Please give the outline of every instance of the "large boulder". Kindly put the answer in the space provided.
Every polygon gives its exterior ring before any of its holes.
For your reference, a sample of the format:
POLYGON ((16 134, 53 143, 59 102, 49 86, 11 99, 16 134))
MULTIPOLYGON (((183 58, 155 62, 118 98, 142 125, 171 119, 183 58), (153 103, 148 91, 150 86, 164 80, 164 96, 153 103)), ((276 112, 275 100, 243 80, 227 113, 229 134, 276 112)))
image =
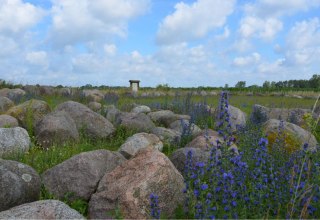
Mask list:
POLYGON ((281 108, 269 108, 261 105, 255 104, 253 108, 251 116, 251 120, 258 123, 263 123, 270 119, 274 119, 286 121, 297 125, 301 127, 302 126, 306 126, 306 122, 304 120, 304 116, 307 114, 312 114, 312 111, 308 109, 294 108, 289 109, 281 108))
POLYGON ((173 152, 170 158, 171 161, 177 169, 182 175, 185 175, 185 168, 187 161, 187 155, 190 150, 192 153, 191 159, 192 161, 192 166, 195 167, 196 163, 199 162, 204 162, 206 165, 208 161, 209 161, 211 152, 209 150, 199 149, 201 148, 184 147, 186 148, 181 148, 173 152))
POLYGON ((151 120, 146 114, 142 113, 130 113, 122 112, 116 116, 116 124, 124 127, 128 129, 133 130, 139 132, 148 132, 152 130, 155 126, 153 122, 151 120))
POLYGON ((4 155, 7 155, 16 153, 20 153, 28 151, 31 143, 30 138, 26 130, 20 127, 17 127, 13 128, 0 128, 0 157, 4 155))
MULTIPOLYGON (((38 200, 40 195, 40 191, 41 181, 39 176, 34 169, 29 166, 19 162, 7 160, 0 159, 0 211, 6 210, 10 208, 21 204, 38 200)), ((0 218, 1 220, 1 213, 0 218)))
POLYGON ((8 110, 7 114, 12 116, 18 119, 20 125, 25 128, 28 129, 35 129, 36 124, 47 114, 51 111, 51 110, 48 104, 44 101, 32 99, 30 100, 25 102, 19 105, 13 107, 8 110))
POLYGON ((28 203, 14 207, 6 211, 0 212, 0 219, 86 219, 75 210, 70 208, 69 206, 62 202, 57 200, 41 200, 36 202, 28 203))
POLYGON ((306 130, 292 123, 286 122, 282 122, 279 120, 274 119, 270 119, 263 125, 263 129, 267 136, 269 141, 270 146, 271 145, 275 143, 277 139, 284 139, 284 148, 291 152, 295 150, 302 149, 303 145, 307 142, 310 150, 314 150, 318 144, 316 139, 313 134, 306 130))
POLYGON ((220 143, 224 142, 222 137, 220 136, 219 136, 218 132, 208 129, 207 132, 202 132, 190 142, 184 147, 186 147, 199 148, 203 150, 208 150, 213 147, 217 147, 217 141, 221 142, 220 143))
POLYGON ((198 135, 201 131, 201 130, 198 126, 193 123, 190 124, 189 120, 181 119, 173 122, 169 125, 169 129, 170 128, 182 134, 183 135, 189 134, 194 137, 198 135))
POLYGON ((171 123, 172 123, 177 120, 183 119, 190 120, 190 116, 186 115, 182 115, 176 114, 173 112, 169 110, 158 110, 160 111, 151 112, 147 115, 151 118, 151 120, 155 122, 156 124, 166 126, 164 127, 169 127, 171 123))
POLYGON ((118 117, 121 113, 121 111, 116 108, 112 109, 109 109, 106 114, 106 117, 111 123, 116 124, 116 121, 118 117))
POLYGON ((231 129, 233 132, 236 131, 238 126, 245 126, 246 122, 246 114, 238 108, 235 107, 231 105, 229 105, 228 110, 229 110, 231 126, 231 129))
POLYGON ((42 176, 43 182, 47 190, 59 199, 63 199, 65 195, 70 194, 69 200, 81 199, 87 201, 90 199, 91 195, 95 192, 99 182, 102 177, 107 173, 112 171, 117 166, 125 161, 125 158, 119 153, 106 150, 96 150, 94 151, 86 152, 78 154, 63 162, 44 172, 42 176))
POLYGON ((49 148, 55 144, 57 145, 63 145, 70 142, 79 142, 79 134, 76 125, 74 121, 69 114, 64 111, 57 111, 49 114, 43 117, 37 124, 35 129, 35 133, 38 144, 45 148, 49 148))
POLYGON ((183 203, 184 199, 183 188, 184 190, 184 181, 182 176, 167 157, 162 153, 152 147, 148 147, 140 150, 135 157, 125 162, 103 177, 100 182, 96 193, 92 195, 89 204, 89 218, 100 218, 104 219, 113 217, 111 212, 118 210, 124 219, 148 219, 152 217, 149 215, 150 203, 150 194, 153 193, 159 196, 159 207, 162 213, 165 213, 168 218, 173 216, 174 212, 178 205, 183 203))
POLYGON ((17 102, 27 93, 23 90, 18 88, 14 89, 4 88, 0 90, 0 96, 4 96, 15 102, 17 102))
POLYGON ((151 146, 156 149, 162 152, 163 144, 157 136, 153 134, 143 133, 137 133, 127 139, 124 144, 121 145, 118 151, 128 159, 134 156, 140 149, 145 148, 149 146, 151 146))
POLYGON ((19 125, 18 120, 15 118, 9 115, 8 115, 2 114, 4 115, 0 115, 0 128, 5 128, 3 127, 7 128, 18 127, 19 125))
POLYGON ((67 97, 71 96, 71 89, 66 87, 62 87, 64 88, 58 88, 56 92, 58 94, 56 95, 67 97))
POLYGON ((55 94, 55 88, 52 86, 40 86, 38 87, 40 95, 43 96, 51 96, 55 94))
POLYGON ((112 123, 114 124, 116 120, 117 115, 120 114, 121 111, 118 109, 113 105, 103 105, 101 110, 101 114, 105 117, 112 123))
POLYGON ((14 102, 12 102, 9 98, 0 96, 0 114, 5 112, 9 109, 14 106, 14 102))
POLYGON ((107 119, 100 115, 94 112, 90 109, 84 105, 80 103, 72 101, 68 101, 61 104, 56 107, 55 111, 66 111, 71 117, 75 122, 77 127, 78 131, 82 131, 87 135, 93 138, 105 138, 111 136, 114 132, 115 131, 114 127, 107 119))
POLYGON ((101 103, 95 102, 91 101, 93 102, 89 102, 88 105, 88 106, 92 111, 96 112, 99 112, 100 111, 102 107, 101 103))
POLYGON ((103 95, 102 91, 95 89, 91 90, 87 89, 82 91, 82 95, 92 101, 99 102, 101 102, 103 100, 104 96, 104 93, 103 95))
POLYGON ((151 112, 151 111, 150 107, 144 105, 140 105, 135 107, 130 111, 133 113, 147 113, 151 112))
POLYGON ((38 86, 34 85, 26 85, 22 87, 25 92, 26 92, 27 96, 38 96, 40 95, 39 88, 38 86))
POLYGON ((181 133, 175 130, 162 127, 156 127, 152 129, 151 132, 152 133, 158 136, 163 143, 172 144, 174 145, 179 143, 181 138, 181 133))

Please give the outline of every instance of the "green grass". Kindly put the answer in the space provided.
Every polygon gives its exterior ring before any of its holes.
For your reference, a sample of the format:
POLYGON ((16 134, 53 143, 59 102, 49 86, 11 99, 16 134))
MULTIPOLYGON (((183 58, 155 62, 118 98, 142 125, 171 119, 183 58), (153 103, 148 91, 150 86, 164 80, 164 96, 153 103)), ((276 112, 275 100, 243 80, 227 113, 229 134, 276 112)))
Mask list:
MULTIPOLYGON (((19 154, 4 158, 21 162, 31 166, 40 174, 75 155, 84 152, 101 149, 105 149, 115 151, 124 143, 126 139, 134 134, 134 131, 129 131, 119 126, 111 138, 100 140, 92 140, 81 135, 80 142, 76 144, 67 144, 63 146, 55 146, 45 150, 38 146, 36 146, 34 138, 32 138, 32 146, 28 152, 24 154, 19 154)), ((303 108, 312 109, 315 100, 311 99, 299 99, 286 97, 266 96, 252 96, 238 95, 230 97, 230 104, 239 108, 249 115, 251 113, 253 104, 260 104, 267 107, 290 108, 303 108)), ((186 96, 176 97, 166 96, 164 97, 160 97, 144 98, 140 97, 136 98, 128 97, 120 97, 116 106, 120 109, 127 109, 132 103, 147 105, 153 105, 160 102, 165 107, 171 107, 173 101, 185 102, 186 96)), ((218 106, 219 96, 202 97, 200 96, 192 96, 190 100, 193 103, 205 102, 210 105, 216 108, 218 106)), ((70 98, 54 96, 46 96, 44 97, 39 97, 39 99, 46 101, 52 110, 59 104, 66 101, 71 100, 70 98)), ((78 200, 71 202, 66 198, 64 201, 73 208, 77 210, 86 217, 88 205, 85 201, 78 200)), ((165 143, 163 151, 168 157, 179 147, 185 146, 171 146, 165 143)), ((55 198, 51 195, 42 187, 41 194, 41 199, 52 199, 55 198)), ((176 218, 184 218, 181 208, 177 212, 176 218)), ((318 126, 314 134, 320 141, 320 130, 318 126)), ((208 118, 211 122, 209 127, 213 127, 214 122, 213 118, 208 118)), ((81 100, 73 99, 76 101, 86 102, 85 100, 81 100)), ((114 213, 119 217, 119 213, 114 213)))
POLYGON ((53 146, 47 150, 35 145, 34 141, 29 151, 23 154, 17 154, 5 157, 4 159, 15 160, 26 164, 32 167, 40 174, 58 164, 82 152, 93 151, 93 150, 104 149, 112 151, 116 151, 125 141, 128 137, 134 134, 134 131, 129 131, 121 127, 118 127, 115 132, 114 136, 107 139, 101 140, 91 140, 83 136, 80 138, 80 142, 76 144, 67 144, 63 146, 53 146))

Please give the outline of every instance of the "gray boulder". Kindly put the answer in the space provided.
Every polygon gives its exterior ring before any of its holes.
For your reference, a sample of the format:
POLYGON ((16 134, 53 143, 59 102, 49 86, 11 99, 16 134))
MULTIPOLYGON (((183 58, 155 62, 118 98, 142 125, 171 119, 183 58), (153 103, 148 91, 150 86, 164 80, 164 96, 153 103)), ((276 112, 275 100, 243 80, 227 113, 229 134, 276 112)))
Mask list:
POLYGON ((59 96, 62 96, 67 97, 71 96, 71 89, 66 87, 62 88, 58 88, 57 91, 56 91, 59 96))
MULTIPOLYGON (((0 211, 6 210, 10 208, 21 204, 38 200, 40 195, 40 191, 41 181, 39 176, 34 169, 29 166, 19 162, 7 160, 0 159, 0 211)), ((1 218, 1 212, 0 214, 0 220, 1 218)))
POLYGON ((185 148, 181 148, 173 152, 170 158, 171 161, 179 172, 183 175, 185 175, 185 168, 187 161, 187 155, 190 150, 192 153, 192 163, 191 163, 194 168, 197 162, 204 162, 206 165, 210 157, 210 152, 211 151, 198 148, 186 147, 185 148))
POLYGON ((86 152, 78 154, 48 170, 44 172, 42 176, 43 182, 47 190, 58 198, 62 200, 66 194, 70 193, 70 200, 81 199, 87 201, 90 199, 91 195, 95 192, 99 182, 103 175, 111 171, 120 164, 124 162, 125 158, 119 153, 106 150, 96 150, 94 151, 86 152))
POLYGON ((47 114, 51 111, 51 110, 48 104, 44 101, 32 99, 19 105, 18 105, 11 108, 7 111, 7 114, 12 116, 18 119, 20 125, 25 128, 28 129, 35 129, 36 124, 47 114))
POLYGON ((103 100, 104 96, 103 92, 99 90, 95 89, 91 90, 87 89, 82 91, 82 95, 92 101, 99 102, 101 102, 103 100))
POLYGON ((4 128, 4 127, 8 128, 17 127, 19 126, 18 121, 17 119, 9 115, 8 115, 2 114, 4 115, 0 115, 0 128, 4 128))
MULTIPOLYGON (((307 114, 312 114, 312 111, 308 109, 294 108, 289 109, 283 108, 269 108, 261 105, 255 104, 253 107, 252 113, 250 118, 251 118, 254 122, 263 123, 270 119, 274 119, 286 121, 295 124, 299 126, 306 126, 306 122, 304 120, 304 116, 307 114)), ((312 116, 316 118, 316 114, 312 116)))
POLYGON ((95 102, 90 102, 89 101, 88 106, 91 110, 95 112, 99 112, 100 111, 102 107, 101 103, 95 102))
POLYGON ((190 124, 189 120, 181 119, 179 120, 177 120, 171 123, 169 127, 170 128, 182 134, 189 133, 190 133, 190 135, 194 137, 198 135, 201 131, 201 130, 198 126, 193 123, 190 124))
POLYGON ((28 151, 31 143, 30 138, 26 130, 20 127, 17 127, 13 128, 0 128, 0 157, 4 155, 7 155, 16 153, 20 153, 28 151))
POLYGON ((131 113, 121 112, 121 113, 117 115, 115 124, 120 125, 128 129, 133 130, 139 132, 148 132, 152 130, 155 126, 153 122, 151 120, 146 114, 142 113, 131 113))
POLYGON ((184 183, 182 175, 178 171, 167 157, 162 153, 152 147, 148 147, 140 150, 134 158, 126 161, 109 173, 104 176, 99 183, 96 193, 92 195, 89 204, 89 218, 99 218, 105 219, 112 218, 112 212, 119 211, 124 219, 151 219, 149 212, 150 206, 150 194, 153 193, 159 196, 159 208, 168 218, 173 217, 175 210, 179 204, 183 204, 185 197, 182 191, 184 188, 184 183))
POLYGON ((0 96, 0 114, 5 112, 9 109, 14 106, 14 104, 9 98, 0 96))
POLYGON ((111 136, 114 132, 115 131, 114 127, 107 119, 100 115, 94 112, 90 109, 84 105, 73 101, 68 101, 61 104, 56 107, 55 111, 63 111, 67 112, 74 121, 75 121, 78 131, 83 130, 84 133, 93 138, 105 138, 111 136))
POLYGON ((209 150, 213 147, 217 147, 217 142, 218 140, 221 144, 222 143, 224 142, 222 137, 220 136, 219 136, 218 132, 209 129, 205 132, 206 131, 203 131, 189 143, 184 147, 191 148, 199 148, 203 150, 209 150))
POLYGON ((179 143, 181 138, 181 133, 175 130, 162 127, 156 127, 152 129, 151 132, 152 133, 158 136, 162 142, 169 144, 173 144, 174 145, 179 143))
MULTIPOLYGON (((283 122, 283 126, 282 131, 284 132, 285 136, 285 145, 287 145, 283 147, 294 148, 302 148, 305 143, 309 143, 308 144, 310 150, 314 150, 318 144, 316 139, 313 134, 306 130, 292 123, 287 122, 283 122), (293 144, 296 146, 289 146, 293 144)), ((267 136, 269 140, 269 142, 271 142, 277 137, 279 133, 279 129, 281 122, 280 120, 273 119, 270 119, 263 125, 263 129, 267 136)))
POLYGON ((58 146, 63 145, 70 142, 79 142, 79 134, 76 125, 74 121, 69 114, 64 111, 57 111, 47 115, 42 118, 42 120, 38 122, 35 129, 35 133, 38 144, 45 148, 49 148, 55 144, 58 146))
MULTIPOLYGON (((228 108, 228 112, 230 116, 231 130, 233 132, 235 132, 239 126, 241 127, 246 125, 246 114, 240 110, 241 109, 235 107, 231 105, 229 105, 228 108)), ((216 126, 218 126, 219 120, 220 111, 218 108, 215 112, 216 122, 216 126)))
POLYGON ((14 89, 4 88, 2 89, 0 89, 0 96, 4 96, 8 98, 13 101, 19 101, 26 93, 25 91, 19 88, 14 89))
POLYGON ((138 133, 128 138, 125 143, 121 145, 118 151, 128 159, 134 156, 140 149, 145 148, 149 146, 151 146, 156 149, 160 151, 162 151, 163 147, 163 144, 157 136, 153 134, 143 133, 138 133))
POLYGON ((140 105, 135 107, 130 111, 133 113, 147 113, 151 112, 151 111, 150 107, 144 105, 140 105))
POLYGON ((55 89, 53 86, 41 86, 39 87, 38 87, 40 95, 43 96, 50 96, 54 95, 56 90, 55 89))
POLYGON ((231 129, 233 132, 236 131, 238 126, 245 126, 246 124, 246 114, 238 108, 235 107, 231 105, 229 105, 229 110, 231 125, 231 129))
POLYGON ((107 111, 106 115, 107 121, 108 119, 111 123, 116 124, 116 121, 121 112, 118 109, 114 108, 115 109, 111 109, 107 111))
POLYGON ((41 200, 35 202, 23 204, 24 205, 17 206, 6 211, 0 212, 0 219, 86 219, 75 210, 70 208, 69 206, 62 202, 57 200, 41 200))
POLYGON ((151 112, 147 115, 151 118, 151 120, 155 122, 156 124, 165 126, 166 127, 170 126, 170 124, 177 120, 183 119, 190 120, 190 116, 186 115, 180 115, 176 114, 169 110, 161 110, 159 111, 151 112))

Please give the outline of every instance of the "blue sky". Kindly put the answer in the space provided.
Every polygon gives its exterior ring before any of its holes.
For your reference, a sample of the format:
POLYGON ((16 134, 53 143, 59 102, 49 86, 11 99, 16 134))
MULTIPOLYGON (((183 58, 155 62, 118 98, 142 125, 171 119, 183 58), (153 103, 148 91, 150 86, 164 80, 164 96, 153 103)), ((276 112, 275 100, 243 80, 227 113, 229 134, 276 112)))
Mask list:
POLYGON ((217 86, 232 85, 239 81, 246 81, 248 85, 256 84, 261 85, 265 80, 274 81, 294 79, 308 79, 314 74, 320 74, 320 0, 188 0, 180 1, 170 0, 0 0, 0 78, 14 83, 77 86, 88 84, 96 85, 127 86, 130 79, 141 79, 141 86, 154 86, 165 83, 177 87, 217 86))

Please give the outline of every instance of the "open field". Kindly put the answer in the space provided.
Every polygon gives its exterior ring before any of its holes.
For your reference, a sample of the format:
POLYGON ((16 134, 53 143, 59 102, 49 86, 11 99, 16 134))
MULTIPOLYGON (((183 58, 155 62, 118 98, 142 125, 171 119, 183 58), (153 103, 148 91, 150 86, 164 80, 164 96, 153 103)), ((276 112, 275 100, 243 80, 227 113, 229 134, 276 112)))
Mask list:
MULTIPOLYGON (((274 137, 266 136, 262 128, 262 124, 255 124, 249 121, 254 105, 258 104, 270 108, 277 108, 288 109, 295 108, 312 110, 316 101, 315 99, 299 98, 280 96, 231 95, 221 103, 221 95, 202 96, 186 94, 182 95, 153 97, 133 97, 125 95, 111 95, 107 93, 99 102, 103 105, 112 105, 124 112, 129 112, 134 106, 144 105, 149 106, 153 112, 162 109, 171 109, 174 113, 192 116, 191 120, 202 129, 212 129, 218 131, 224 141, 216 145, 207 141, 208 148, 211 155, 216 154, 216 150, 220 150, 223 156, 215 159, 211 157, 206 161, 199 161, 192 163, 185 162, 185 166, 189 167, 189 171, 183 172, 184 181, 187 186, 186 195, 188 199, 189 212, 184 212, 182 206, 178 206, 172 218, 210 218, 214 216, 220 218, 224 217, 233 218, 294 218, 298 217, 311 218, 316 218, 320 216, 320 212, 317 198, 319 197, 318 152, 310 154, 302 150, 296 139, 281 132, 274 137), (231 105, 238 108, 247 115, 247 125, 241 129, 231 132, 226 124, 230 121, 228 113, 224 113, 220 120, 216 115, 221 105, 231 105), (233 155, 228 149, 231 143, 235 143, 240 154, 233 155), (222 120, 222 125, 217 127, 217 123, 222 120), (288 172, 281 173, 285 167, 288 172), (210 144, 217 147, 211 148, 210 144), (212 107, 211 112, 207 108, 212 107), (200 162, 205 162, 204 166, 200 162)), ((3 158, 18 161, 31 166, 41 175, 46 171, 82 152, 88 152, 100 149, 116 151, 137 131, 118 125, 112 135, 106 138, 93 138, 88 135, 85 130, 80 132, 80 138, 77 143, 67 142, 62 145, 57 144, 45 149, 38 143, 36 132, 31 125, 26 127, 31 138, 31 148, 26 152, 3 157, 3 158)), ((32 95, 21 98, 15 105, 19 105, 31 98, 45 101, 52 111, 68 100, 73 100, 88 105, 91 100, 87 97, 80 96, 68 97, 53 95, 32 95)), ((162 152, 170 158, 175 155, 175 151, 182 149, 195 138, 189 132, 181 134, 181 140, 173 144, 164 143, 162 152)), ((91 217, 88 213, 89 201, 80 199, 70 200, 67 195, 64 199, 58 198, 87 217, 91 217)), ((320 130, 315 118, 305 122, 304 128, 312 133, 320 141, 320 130)), ((42 184, 40 199, 59 199, 42 184)), ((162 211, 163 201, 159 190, 159 204, 153 204, 152 208, 160 208, 162 218, 168 218, 167 214, 162 211)), ((114 210, 114 217, 120 218, 123 210, 114 210)), ((106 112, 101 108, 97 113, 107 117, 106 112)), ((188 152, 185 160, 191 159, 191 153, 188 152)), ((160 217, 153 214, 154 219, 160 217)), ((163 126, 157 122, 156 126, 163 126)))

